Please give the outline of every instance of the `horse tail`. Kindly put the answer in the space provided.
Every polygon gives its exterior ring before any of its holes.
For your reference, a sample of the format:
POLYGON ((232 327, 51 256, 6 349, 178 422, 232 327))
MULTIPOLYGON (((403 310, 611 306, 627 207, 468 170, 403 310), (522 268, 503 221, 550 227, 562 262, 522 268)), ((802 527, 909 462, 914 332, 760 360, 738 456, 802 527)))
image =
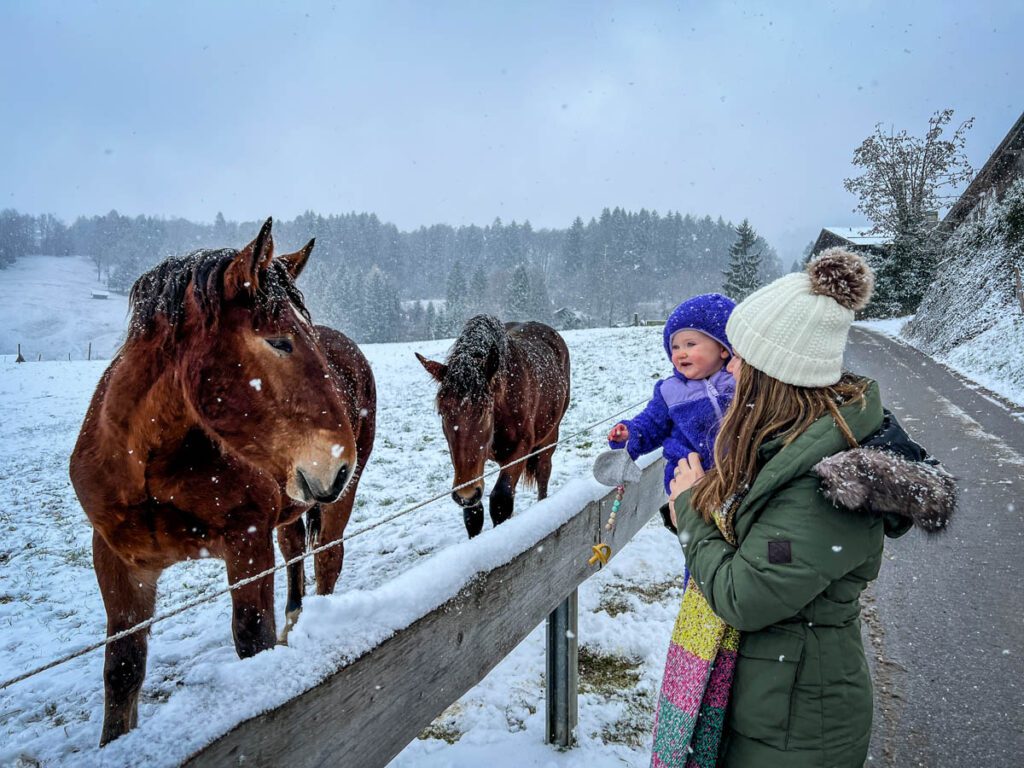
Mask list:
POLYGON ((527 459, 525 463, 525 469, 520 481, 524 488, 533 489, 537 487, 537 474, 540 456, 536 455, 527 459))
POLYGON ((321 533, 322 514, 320 505, 315 505, 306 512, 306 544, 307 550, 314 548, 319 545, 321 533))

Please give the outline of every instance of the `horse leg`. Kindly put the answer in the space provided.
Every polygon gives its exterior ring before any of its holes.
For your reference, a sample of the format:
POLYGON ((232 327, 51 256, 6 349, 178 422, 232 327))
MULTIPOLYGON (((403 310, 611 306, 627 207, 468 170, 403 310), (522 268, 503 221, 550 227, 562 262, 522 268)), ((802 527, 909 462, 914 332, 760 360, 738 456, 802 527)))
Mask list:
MULTIPOLYGON (((273 647, 276 641, 273 591, 274 577, 272 573, 231 591, 233 607, 232 632, 237 653, 243 659, 273 647)), ((229 584, 234 584, 274 566, 274 554, 271 531, 263 530, 254 534, 234 535, 230 533, 225 536, 225 560, 229 584)))
MULTIPOLYGON (((302 599, 305 593, 305 581, 304 560, 299 560, 286 567, 287 583, 286 624, 279 639, 280 644, 286 645, 289 632, 297 620, 302 608, 302 599)), ((303 554, 305 549, 305 525, 301 515, 293 522, 276 528, 279 547, 285 560, 289 561, 303 554)))
POLYGON ((524 468, 525 463, 521 462, 501 471, 489 498, 489 513, 494 526, 499 525, 511 517, 513 513, 515 491, 519 480, 524 468))
MULTIPOLYGON (((539 454, 535 472, 535 478, 537 486, 538 500, 545 499, 548 494, 548 486, 550 477, 552 470, 552 461, 554 448, 539 454)), ((558 432, 557 430, 543 443, 549 445, 558 441, 558 432)))
POLYGON ((321 546, 332 542, 336 543, 315 555, 314 568, 318 596, 332 594, 342 569, 344 557, 344 545, 342 538, 352 512, 359 478, 358 473, 351 481, 342 498, 333 503, 320 505, 322 509, 319 542, 321 546))
POLYGON ((483 528, 484 520, 484 512, 482 504, 478 504, 474 506, 463 508, 464 522, 469 538, 472 538, 480 534, 483 528))
MULTIPOLYGON (((104 718, 100 742, 101 747, 137 726, 139 696, 145 674, 149 629, 144 629, 108 644, 105 650, 104 677, 104 718)), ((99 533, 93 530, 93 553, 94 567, 107 615, 107 637, 111 636, 152 617, 155 609, 157 573, 130 568, 109 546, 99 533)))

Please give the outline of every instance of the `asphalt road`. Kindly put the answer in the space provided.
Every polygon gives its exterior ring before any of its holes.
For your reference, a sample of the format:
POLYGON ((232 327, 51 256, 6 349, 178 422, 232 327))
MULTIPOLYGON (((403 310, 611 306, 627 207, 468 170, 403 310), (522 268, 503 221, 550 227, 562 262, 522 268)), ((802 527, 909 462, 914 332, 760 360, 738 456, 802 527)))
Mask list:
POLYGON ((900 539, 886 541, 886 559, 879 577, 863 599, 865 648, 872 663, 875 683, 875 714, 869 766, 970 766, 1024 766, 1024 410, 995 396, 904 344, 854 327, 846 361, 846 368, 878 380, 883 400, 910 433, 960 479, 960 501, 957 515, 946 532, 932 537, 915 530, 900 539))

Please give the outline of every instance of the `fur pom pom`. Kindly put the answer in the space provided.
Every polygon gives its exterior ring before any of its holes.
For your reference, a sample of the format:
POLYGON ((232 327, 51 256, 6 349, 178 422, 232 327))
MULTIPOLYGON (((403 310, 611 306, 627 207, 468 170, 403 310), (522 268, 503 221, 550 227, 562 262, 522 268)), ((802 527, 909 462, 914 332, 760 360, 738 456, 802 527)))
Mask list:
POLYGON ((862 309, 867 305, 874 288, 874 274, 863 257, 840 247, 834 247, 824 251, 807 265, 807 272, 811 281, 811 289, 813 293, 830 297, 842 306, 855 311, 862 309))

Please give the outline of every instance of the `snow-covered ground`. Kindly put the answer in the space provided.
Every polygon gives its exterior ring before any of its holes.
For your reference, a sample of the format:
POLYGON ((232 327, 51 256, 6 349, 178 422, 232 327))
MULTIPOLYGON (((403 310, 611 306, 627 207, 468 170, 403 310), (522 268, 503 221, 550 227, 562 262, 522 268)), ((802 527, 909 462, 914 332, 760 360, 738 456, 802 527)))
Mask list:
MULTIPOLYGON (((506 527, 467 543, 460 511, 444 499, 355 539, 346 548, 345 568, 334 598, 310 599, 288 646, 243 662, 235 658, 230 631, 230 601, 226 596, 157 625, 153 630, 138 730, 101 751, 96 748, 102 716, 102 651, 92 653, 0 692, 0 765, 174 765, 188 750, 182 732, 194 739, 225 730, 230 721, 297 693, 361 645, 384 636, 440 590, 417 587, 425 575, 443 575, 454 585, 475 567, 499 561, 512 535, 524 541, 551 526, 568 509, 602 492, 588 476, 609 424, 604 424, 556 451, 551 500, 539 505, 530 491, 518 495, 516 516, 506 527)), ((647 765, 649 723, 681 588, 682 561, 676 541, 654 522, 580 591, 580 620, 584 691, 580 705, 579 748, 561 753, 543 745, 544 630, 539 629, 394 760, 399 766, 504 764, 577 766, 647 765)), ((104 636, 104 614, 91 567, 90 531, 68 481, 67 461, 89 398, 106 363, 65 360, 19 364, 0 360, 0 411, 4 412, 0 491, 0 666, 4 679, 104 636)), ((442 357, 450 341, 364 346, 378 381, 378 435, 373 457, 362 479, 350 531, 446 489, 452 480, 447 450, 433 406, 434 387, 412 353, 442 357)), ((567 332, 573 363, 573 400, 562 430, 567 434, 650 395, 654 378, 668 373, 658 328, 629 328, 567 332)), ((224 568, 218 560, 179 563, 161 577, 158 612, 225 585, 224 568)), ((7 339, 22 310, 0 302, 0 324, 7 339)), ((71 307, 65 327, 86 327, 74 304, 58 299, 54 305, 71 307)), ((283 621, 284 577, 277 578, 277 621, 283 621)))
POLYGON ((90 343, 92 360, 110 360, 120 345, 126 325, 128 301, 126 296, 110 292, 107 299, 92 299, 93 290, 106 291, 105 284, 97 280, 95 265, 85 257, 26 256, 20 258, 0 273, 0 359, 14 359, 19 343, 26 360, 36 361, 41 355, 42 361, 63 360, 86 360, 90 343))
MULTIPOLYGON (((1024 338, 1024 321, 1015 310, 1011 310, 984 331, 965 342, 931 357, 968 379, 1024 408, 1024 338)), ((915 346, 913 341, 901 332, 913 316, 892 319, 860 321, 857 325, 885 334, 905 344, 915 346)))

